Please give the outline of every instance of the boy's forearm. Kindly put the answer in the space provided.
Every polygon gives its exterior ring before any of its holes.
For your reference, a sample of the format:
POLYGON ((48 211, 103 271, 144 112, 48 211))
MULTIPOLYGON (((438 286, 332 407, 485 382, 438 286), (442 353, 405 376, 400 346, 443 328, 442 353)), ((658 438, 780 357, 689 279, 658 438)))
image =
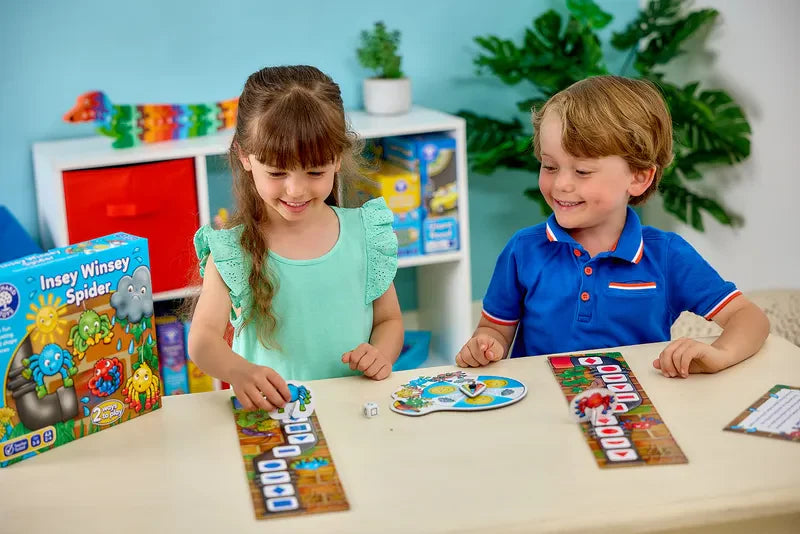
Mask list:
POLYGON ((760 349, 769 333, 769 321, 761 310, 757 306, 753 305, 737 311, 726 323, 719 338, 712 343, 714 347, 724 351, 728 357, 725 361, 717 362, 717 371, 734 365, 750 357, 760 349))
POLYGON ((401 317, 393 319, 387 319, 374 325, 370 339, 370 344, 375 347, 393 363, 398 359, 403 345, 403 325, 401 317))
POLYGON ((202 336, 198 338, 190 338, 189 349, 189 355, 193 362, 205 373, 222 381, 230 383, 231 379, 232 371, 236 366, 244 364, 246 360, 231 350, 225 339, 209 336, 202 336))

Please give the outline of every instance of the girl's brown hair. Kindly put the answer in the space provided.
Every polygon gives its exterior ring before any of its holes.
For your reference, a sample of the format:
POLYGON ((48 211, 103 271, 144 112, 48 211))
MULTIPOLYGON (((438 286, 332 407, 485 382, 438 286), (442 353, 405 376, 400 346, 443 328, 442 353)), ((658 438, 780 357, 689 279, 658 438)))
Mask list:
POLYGON ((259 339, 265 347, 275 346, 272 337, 278 321, 271 307, 278 283, 269 271, 267 263, 268 243, 263 229, 268 223, 267 210, 255 187, 252 174, 243 167, 239 156, 254 155, 259 162, 282 169, 309 168, 323 166, 340 159, 343 165, 334 180, 334 188, 326 203, 335 204, 340 197, 342 176, 357 174, 356 154, 361 146, 347 124, 339 86, 329 77, 314 66, 281 66, 265 68, 249 76, 239 99, 236 126, 229 153, 229 161, 233 174, 233 185, 236 208, 226 227, 244 226, 239 243, 252 262, 248 282, 252 295, 251 308, 245 311, 243 325, 255 323, 259 339))
POLYGON ((591 77, 577 82, 550 98, 540 110, 531 110, 534 129, 533 143, 535 156, 541 161, 539 130, 545 114, 549 112, 556 113, 562 121, 562 146, 566 152, 576 157, 595 158, 617 155, 625 159, 632 170, 644 170, 655 167, 654 181, 642 195, 630 198, 629 204, 640 204, 655 192, 664 170, 672 161, 672 123, 670 114, 658 89, 649 81, 607 75, 591 77))

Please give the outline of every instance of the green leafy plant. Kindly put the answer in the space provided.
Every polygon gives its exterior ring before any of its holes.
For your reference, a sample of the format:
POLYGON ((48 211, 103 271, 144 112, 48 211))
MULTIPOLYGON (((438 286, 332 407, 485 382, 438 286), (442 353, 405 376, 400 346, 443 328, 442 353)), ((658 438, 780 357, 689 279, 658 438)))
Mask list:
POLYGON ((372 31, 365 30, 361 32, 361 46, 357 50, 357 56, 360 63, 363 67, 375 71, 378 78, 393 79, 404 77, 401 68, 401 56, 397 54, 398 47, 400 40, 400 34, 398 30, 389 31, 384 23, 379 21, 375 23, 372 31))
MULTIPOLYGON (((665 210, 698 230, 703 231, 703 213, 710 215, 722 224, 732 226, 742 221, 713 199, 698 192, 694 186, 703 178, 702 170, 715 165, 732 165, 748 157, 750 152, 750 126, 740 106, 723 90, 702 90, 698 81, 681 86, 667 80, 659 68, 684 52, 681 48, 689 37, 713 22, 719 14, 715 9, 702 9, 685 13, 684 0, 652 0, 622 32, 614 33, 610 43, 615 49, 629 52, 620 75, 643 78, 653 81, 660 89, 672 115, 674 132, 674 162, 664 172, 659 188, 665 210)), ((586 77, 609 73, 596 32, 608 25, 612 17, 591 0, 565 0, 569 14, 565 23, 557 12, 550 10, 533 20, 531 27, 525 29, 523 41, 518 47, 514 42, 491 35, 475 37, 475 41, 482 49, 474 60, 479 72, 489 72, 510 86, 526 81, 534 87, 533 97, 517 103, 519 110, 525 112, 541 106, 553 94, 586 77)), ((471 170, 489 175, 499 168, 521 169, 539 175, 539 164, 532 155, 530 126, 518 119, 500 120, 461 110, 460 115, 467 120, 468 148, 471 170)), ((529 188, 524 193, 538 203, 545 215, 551 211, 537 188, 529 188)))

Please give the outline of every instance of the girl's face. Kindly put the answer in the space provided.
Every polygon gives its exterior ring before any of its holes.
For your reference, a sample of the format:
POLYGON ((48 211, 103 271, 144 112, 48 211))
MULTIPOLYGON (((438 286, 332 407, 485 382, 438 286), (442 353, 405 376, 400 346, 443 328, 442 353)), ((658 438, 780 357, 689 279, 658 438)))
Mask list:
POLYGON ((566 152, 561 145, 562 127, 560 117, 552 112, 547 112, 540 126, 541 169, 539 180, 539 187, 547 203, 553 210, 558 224, 567 231, 586 231, 597 232, 599 237, 619 237, 607 235, 618 231, 624 224, 629 197, 643 194, 652 181, 654 169, 643 171, 632 170, 626 161, 618 155, 598 158, 578 158, 566 152))
POLYGON ((245 169, 251 172, 259 195, 268 207, 271 220, 279 219, 291 223, 303 221, 315 216, 325 205, 325 201, 332 192, 335 174, 340 170, 341 164, 340 160, 322 166, 305 169, 281 169, 259 162, 254 155, 239 158, 245 169))

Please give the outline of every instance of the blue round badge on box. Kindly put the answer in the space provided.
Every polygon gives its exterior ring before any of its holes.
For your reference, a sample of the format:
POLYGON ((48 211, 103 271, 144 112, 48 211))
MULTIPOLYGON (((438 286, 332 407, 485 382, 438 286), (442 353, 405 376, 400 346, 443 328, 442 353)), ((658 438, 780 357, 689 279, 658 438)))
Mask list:
POLYGON ((15 313, 19 306, 19 294, 17 289, 14 285, 7 283, 2 283, 0 286, 0 320, 11 318, 15 313))

